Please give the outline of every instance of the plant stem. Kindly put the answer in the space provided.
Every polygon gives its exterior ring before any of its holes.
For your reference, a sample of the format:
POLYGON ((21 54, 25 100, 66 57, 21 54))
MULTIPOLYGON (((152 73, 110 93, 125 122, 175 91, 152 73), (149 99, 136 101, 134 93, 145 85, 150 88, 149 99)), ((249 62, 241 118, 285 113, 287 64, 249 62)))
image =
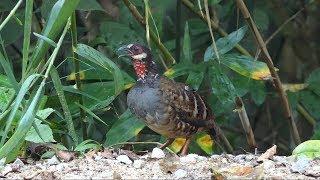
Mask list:
MULTIPOLYGON (((80 92, 82 89, 82 85, 80 77, 80 65, 78 59, 78 55, 74 52, 77 46, 78 41, 77 40, 77 34, 76 19, 76 15, 75 11, 74 11, 71 17, 71 29, 72 47, 72 53, 74 66, 75 76, 76 87, 80 92)), ((80 112, 80 116, 82 129, 83 133, 83 139, 86 139, 87 137, 87 126, 85 121, 86 115, 85 111, 81 108, 79 108, 80 112)), ((79 104, 83 106, 83 99, 81 95, 78 100, 79 104)))
MULTIPOLYGON (((228 35, 218 24, 211 19, 210 18, 210 22, 208 23, 207 19, 204 14, 197 10, 192 2, 189 1, 191 0, 181 0, 184 5, 194 13, 200 17, 204 22, 209 24, 211 25, 212 29, 216 30, 220 35, 225 37, 226 36, 228 35)), ((238 43, 235 47, 237 51, 244 55, 251 56, 249 52, 240 45, 238 43)))
POLYGON ((245 109, 242 99, 240 97, 236 97, 236 101, 235 99, 236 105, 236 111, 238 112, 239 116, 240 119, 244 130, 245 130, 245 133, 247 140, 248 143, 251 148, 256 148, 257 146, 255 139, 254 134, 251 127, 250 122, 245 109))
POLYGON ((28 62, 28 58, 30 42, 30 38, 32 21, 32 20, 33 0, 26 0, 25 18, 24 27, 24 33, 23 46, 23 50, 22 55, 23 53, 22 64, 22 82, 25 78, 25 73, 28 62))
POLYGON ((15 13, 16 11, 19 7, 23 1, 24 0, 19 0, 15 6, 10 12, 9 14, 0 25, 0 33, 3 28, 8 22, 15 13))
POLYGON ((316 124, 316 120, 305 110, 301 104, 298 104, 297 107, 297 111, 301 114, 302 114, 305 119, 313 126, 317 125, 316 124))
POLYGON ((265 57, 264 59, 268 67, 273 78, 273 81, 276 89, 277 89, 281 99, 285 112, 285 116, 288 120, 288 121, 290 128, 291 134, 296 145, 300 144, 301 140, 293 117, 291 111, 287 96, 282 86, 280 79, 274 66, 273 63, 272 59, 267 49, 263 39, 256 26, 243 0, 236 0, 237 4, 252 32, 255 38, 257 43, 265 57))
POLYGON ((181 0, 175 0, 177 1, 176 4, 176 43, 175 41, 176 46, 175 53, 175 57, 178 62, 180 62, 181 46, 181 40, 180 42, 181 38, 181 0))
MULTIPOLYGON (((150 30, 150 35, 151 39, 159 49, 162 53, 164 55, 167 65, 175 64, 176 62, 176 61, 169 51, 167 49, 163 44, 161 41, 160 43, 160 41, 152 30, 150 30)), ((135 6, 128 0, 123 0, 123 1, 127 7, 131 12, 132 14, 141 25, 142 25, 145 29, 146 25, 145 21, 143 17, 139 12, 135 6)))

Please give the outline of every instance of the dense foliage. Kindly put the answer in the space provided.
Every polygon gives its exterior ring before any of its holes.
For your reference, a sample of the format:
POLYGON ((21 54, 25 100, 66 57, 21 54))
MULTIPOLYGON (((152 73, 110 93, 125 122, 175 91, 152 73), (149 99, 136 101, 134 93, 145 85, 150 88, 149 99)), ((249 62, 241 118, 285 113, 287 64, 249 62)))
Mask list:
MULTIPOLYGON (((221 126, 235 150, 252 150, 247 141, 245 131, 239 117, 240 111, 246 111, 251 124, 258 151, 277 143, 282 153, 290 153, 297 144, 293 141, 290 128, 268 67, 263 57, 256 54, 259 48, 249 27, 238 10, 236 1, 210 0, 208 6, 213 28, 214 42, 208 27, 204 1, 140 0, 123 1, 101 0, 1 0, 0 5, 1 20, 0 29, 0 74, 0 158, 6 157, 8 161, 21 154, 34 143, 49 143, 53 149, 68 149, 82 152, 94 148, 123 146, 136 151, 145 150, 155 146, 155 142, 163 142, 164 139, 147 128, 126 109, 126 93, 136 80, 129 59, 118 58, 116 51, 123 44, 133 43, 149 44, 155 59, 164 75, 189 85, 205 97, 213 110, 217 121, 221 126), (241 97, 246 110, 235 106, 235 97, 241 97), (127 7, 129 2, 134 13, 133 5, 147 21, 142 20, 127 7), (125 145, 129 141, 147 142, 141 144, 125 145)), ((319 37, 318 32, 320 25, 319 3, 311 1, 257 1, 249 0, 245 2, 262 36, 270 42, 267 46, 288 95, 293 117, 302 141, 312 138, 319 139, 320 100, 319 37)), ((198 133, 191 147, 192 152, 209 154, 219 150, 206 133, 198 133)), ((184 139, 177 139, 171 147, 176 153, 183 143, 184 139)))

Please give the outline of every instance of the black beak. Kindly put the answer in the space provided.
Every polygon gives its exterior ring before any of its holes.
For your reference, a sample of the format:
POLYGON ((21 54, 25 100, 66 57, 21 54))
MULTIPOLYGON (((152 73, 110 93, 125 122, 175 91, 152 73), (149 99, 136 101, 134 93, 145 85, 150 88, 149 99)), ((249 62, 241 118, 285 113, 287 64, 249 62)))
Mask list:
POLYGON ((130 52, 129 48, 125 45, 126 46, 123 46, 117 49, 116 53, 118 54, 118 58, 128 56, 126 57, 130 57, 130 52))

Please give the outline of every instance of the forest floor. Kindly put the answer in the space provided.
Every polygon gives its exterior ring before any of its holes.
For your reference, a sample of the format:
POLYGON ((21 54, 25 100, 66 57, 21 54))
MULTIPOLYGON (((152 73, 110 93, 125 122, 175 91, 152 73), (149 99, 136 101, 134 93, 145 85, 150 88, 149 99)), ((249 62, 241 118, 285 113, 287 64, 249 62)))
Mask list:
POLYGON ((280 156, 276 156, 271 152, 267 152, 263 157, 251 154, 233 155, 228 154, 214 155, 207 157, 191 154, 181 157, 156 148, 153 151, 142 156, 137 155, 130 151, 122 150, 117 150, 91 151, 81 156, 75 158, 67 152, 58 154, 49 159, 37 161, 30 160, 22 160, 18 159, 13 163, 1 166, 0 172, 1 178, 18 179, 226 179, 262 179, 266 178, 271 179, 315 179, 320 178, 320 159, 309 159, 305 157, 280 156))

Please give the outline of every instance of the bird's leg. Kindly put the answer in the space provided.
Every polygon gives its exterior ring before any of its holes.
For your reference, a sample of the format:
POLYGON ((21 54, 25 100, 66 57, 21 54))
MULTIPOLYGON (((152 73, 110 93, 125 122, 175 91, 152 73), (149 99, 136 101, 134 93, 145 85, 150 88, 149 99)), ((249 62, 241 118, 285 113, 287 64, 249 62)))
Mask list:
POLYGON ((190 137, 188 138, 187 138, 185 143, 181 150, 181 153, 179 153, 183 156, 187 155, 189 146, 191 142, 192 138, 190 137))
POLYGON ((174 138, 168 138, 164 144, 163 144, 158 148, 163 149, 164 149, 168 146, 172 144, 174 140, 174 138))

